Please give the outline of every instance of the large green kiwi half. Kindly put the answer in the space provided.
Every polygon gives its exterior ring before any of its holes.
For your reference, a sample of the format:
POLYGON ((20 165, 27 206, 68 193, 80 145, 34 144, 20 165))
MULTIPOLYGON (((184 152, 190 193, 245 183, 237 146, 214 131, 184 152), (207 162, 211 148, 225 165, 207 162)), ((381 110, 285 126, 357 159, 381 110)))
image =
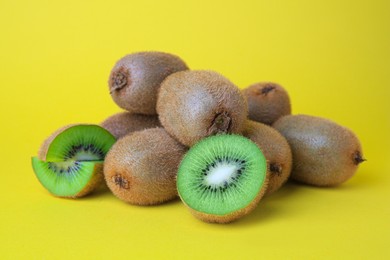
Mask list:
POLYGON ((266 190, 267 174, 267 165, 266 160, 262 152, 255 143, 242 136, 241 135, 218 135, 206 138, 192 147, 185 156, 180 165, 177 178, 177 188, 181 199, 190 209, 194 216, 206 222, 227 223, 237 219, 251 212, 257 205, 266 190))
POLYGON ((332 186, 340 184, 344 182, 353 176, 357 169, 359 164, 364 161, 360 142, 356 135, 350 130, 327 119, 305 115, 289 115, 281 118, 272 125, 286 138, 291 148, 293 157, 293 168, 291 174, 292 179, 305 183, 318 186, 332 186))
POLYGON ((130 112, 152 115, 156 113, 156 107, 157 93, 161 83, 167 76, 178 71, 187 70, 188 68, 184 61, 174 55, 161 52, 138 52, 126 56, 122 58, 116 63, 111 72, 108 83, 111 96, 118 106, 130 112))
POLYGON ((32 164, 34 172, 42 185, 51 193, 56 196, 63 197, 70 197, 74 198, 83 196, 91 192, 100 184, 103 179, 102 168, 103 170, 103 161, 106 154, 116 140, 108 131, 101 127, 96 125, 81 125, 72 125, 66 126, 58 130, 45 140, 41 147, 37 157, 32 157, 32 164))
POLYGON ((247 117, 247 104, 245 99, 240 90, 230 81, 218 73, 211 71, 181 71, 168 76, 161 86, 158 97, 157 106, 160 122, 169 133, 186 146, 191 146, 203 138, 212 135, 220 133, 231 133, 238 134, 242 132, 243 124, 247 117))

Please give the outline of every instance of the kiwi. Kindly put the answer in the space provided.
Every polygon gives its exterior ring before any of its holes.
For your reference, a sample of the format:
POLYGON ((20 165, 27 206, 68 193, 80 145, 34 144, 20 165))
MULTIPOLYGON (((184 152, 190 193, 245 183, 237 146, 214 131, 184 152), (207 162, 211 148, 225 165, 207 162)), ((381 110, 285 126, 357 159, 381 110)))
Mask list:
POLYGON ((101 123, 101 126, 107 130, 115 137, 118 139, 130 133, 141 130, 161 126, 157 116, 144 115, 140 114, 135 114, 127 112, 122 112, 113 115, 109 117, 101 123))
POLYGON ((265 196, 271 194, 279 189, 288 179, 290 175, 292 166, 292 156, 290 146, 284 137, 276 130, 270 126, 258 122, 247 120, 245 126, 245 128, 242 134, 257 144, 264 154, 264 155, 267 160, 269 171, 269 179, 265 196))
POLYGON ((168 132, 183 144, 187 146, 191 146, 203 138, 212 135, 219 133, 241 133, 244 122, 247 116, 247 104, 245 99, 241 92, 236 86, 223 76, 213 71, 181 71, 173 74, 166 78, 162 84, 159 92, 157 104, 157 110, 159 117, 161 123, 168 132))
POLYGON ((162 81, 169 75, 175 72, 189 69, 187 66, 179 57, 171 54, 159 52, 139 52, 125 56, 118 61, 113 68, 110 74, 108 83, 111 96, 115 103, 120 107, 130 112, 151 115, 157 114, 155 109, 158 89, 162 81))
POLYGON ((286 90, 280 85, 275 83, 269 82, 259 82, 261 83, 256 83, 243 90, 243 92, 247 99, 248 103, 248 115, 249 119, 269 125, 272 125, 276 120, 282 116, 291 114, 291 108, 290 99, 288 94, 286 90))
POLYGON ((305 115, 289 115, 281 118, 273 125, 286 139, 290 145, 293 157, 293 166, 291 178, 304 183, 319 186, 333 186, 338 185, 346 181, 353 176, 357 169, 359 164, 364 161, 360 142, 356 135, 350 130, 331 121, 323 118, 305 115))
POLYGON ((77 198, 89 194, 103 182, 103 162, 106 154, 116 140, 108 131, 101 127, 96 125, 76 124, 63 127, 55 132, 45 140, 40 149, 37 157, 32 157, 32 164, 35 175, 43 186, 52 194, 59 197, 64 197, 77 198))
POLYGON ((265 192, 267 180, 266 176, 267 172, 267 165, 266 160, 263 154, 256 144, 243 136, 235 135, 220 134, 206 138, 195 145, 187 152, 180 165, 177 177, 177 187, 179 195, 184 204, 188 206, 192 214, 199 219, 206 222, 219 223, 227 223, 238 219, 251 212, 257 205, 265 192))
POLYGON ((142 205, 148 205, 159 204, 173 199, 177 197, 176 182, 176 176, 179 163, 187 149, 171 137, 168 134, 163 128, 151 128, 129 134, 117 141, 107 155, 104 166, 104 175, 107 185, 116 197, 131 204, 142 205))

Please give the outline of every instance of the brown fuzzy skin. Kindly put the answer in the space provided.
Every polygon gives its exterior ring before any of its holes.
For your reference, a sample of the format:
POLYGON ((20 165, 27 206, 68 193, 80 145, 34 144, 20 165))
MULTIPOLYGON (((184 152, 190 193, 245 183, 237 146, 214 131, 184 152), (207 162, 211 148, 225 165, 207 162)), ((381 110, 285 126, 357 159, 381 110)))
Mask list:
POLYGON ((179 164, 187 149, 171 137, 168 134, 163 128, 153 128, 135 132, 122 138, 115 143, 107 155, 105 160, 104 169, 104 174, 107 185, 116 197, 131 204, 142 205, 150 205, 159 204, 173 199, 177 197, 176 181, 176 176, 179 164))
POLYGON ((38 152, 38 158, 43 161, 46 161, 46 157, 48 149, 52 141, 60 134, 64 131, 71 127, 78 125, 79 124, 70 124, 60 128, 50 135, 42 144, 38 152))
POLYGON ((130 112, 149 115, 156 115, 156 109, 157 93, 161 83, 167 76, 173 73, 184 70, 188 70, 187 65, 178 57, 171 54, 159 52, 139 52, 125 56, 116 63, 111 72, 108 81, 110 93, 113 99, 118 106, 130 112))
POLYGON ((233 133, 240 134, 247 116, 247 104, 245 99, 241 92, 236 86, 223 76, 213 71, 184 71, 170 75, 162 84, 159 93, 157 104, 157 110, 159 117, 161 123, 168 132, 183 144, 190 147, 203 138, 212 135, 219 133, 233 133))
POLYGON ((263 151, 264 155, 267 160, 269 176, 268 188, 265 195, 269 195, 278 190, 288 179, 290 175, 292 166, 292 155, 290 147, 286 139, 275 129, 267 125, 258 122, 247 120, 244 130, 242 134, 257 144, 259 148, 263 151))
POLYGON ((291 114, 291 107, 290 100, 289 96, 287 92, 283 87, 278 84, 270 82, 259 82, 261 83, 256 83, 243 90, 243 92, 247 99, 248 103, 249 119, 269 125, 272 125, 276 120, 282 116, 291 114))
POLYGON ((353 176, 357 169, 359 164, 364 161, 361 146, 359 141, 355 134, 350 130, 327 119, 305 115, 289 115, 281 118, 273 125, 287 140, 290 145, 293 156, 293 167, 291 175, 292 179, 308 184, 319 186, 333 186, 338 185, 346 181, 353 176))
POLYGON ((93 175, 88 183, 80 192, 75 195, 70 197, 71 198, 79 198, 87 195, 91 193, 104 182, 103 169, 103 163, 96 163, 94 167, 94 171, 93 175))
POLYGON ((237 220, 247 215, 255 209, 264 195, 267 189, 268 182, 268 178, 267 177, 262 187, 257 195, 251 203, 244 208, 226 215, 217 215, 209 214, 198 211, 195 210, 191 208, 186 204, 186 205, 190 210, 191 214, 195 216, 197 218, 205 222, 211 223, 226 224, 237 220))
POLYGON ((101 123, 101 126, 107 130, 117 139, 121 138, 124 136, 133 132, 142 130, 150 128, 160 127, 161 125, 157 116, 144 115, 140 114, 135 114, 127 112, 122 112, 113 115, 109 117, 101 123))

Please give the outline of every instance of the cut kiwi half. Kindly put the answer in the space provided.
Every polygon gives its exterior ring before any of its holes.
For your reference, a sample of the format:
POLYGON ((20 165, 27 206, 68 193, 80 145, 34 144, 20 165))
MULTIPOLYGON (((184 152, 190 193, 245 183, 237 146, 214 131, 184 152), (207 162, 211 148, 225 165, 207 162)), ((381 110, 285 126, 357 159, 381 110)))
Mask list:
POLYGON ((58 130, 45 140, 37 156, 32 158, 32 164, 34 172, 42 185, 52 194, 59 197, 67 197, 76 198, 86 195, 94 190, 104 180, 102 171, 104 158, 108 151, 116 140, 114 136, 102 127, 95 125, 78 124, 80 125, 69 125, 58 130))
POLYGON ((206 222, 227 223, 237 219, 251 212, 257 205, 266 190, 267 174, 267 162, 262 152, 255 143, 242 136, 236 135, 222 134, 206 138, 199 142, 188 151, 180 164, 177 177, 177 187, 180 198, 190 209, 194 216, 206 222))

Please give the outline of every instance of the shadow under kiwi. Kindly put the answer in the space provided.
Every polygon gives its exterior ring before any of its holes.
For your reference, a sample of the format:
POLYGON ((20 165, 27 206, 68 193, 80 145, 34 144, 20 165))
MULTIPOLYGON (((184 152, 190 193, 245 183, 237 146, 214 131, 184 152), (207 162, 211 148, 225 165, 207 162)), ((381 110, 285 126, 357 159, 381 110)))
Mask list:
POLYGON ((240 219, 232 223, 235 226, 240 226, 253 225, 266 222, 274 218, 278 217, 282 217, 293 214, 293 212, 285 212, 280 205, 276 206, 275 204, 280 201, 286 201, 287 204, 289 200, 294 199, 294 197, 300 190, 302 185, 298 183, 292 181, 288 181, 284 186, 277 191, 263 198, 262 199, 259 204, 252 212, 240 219))

